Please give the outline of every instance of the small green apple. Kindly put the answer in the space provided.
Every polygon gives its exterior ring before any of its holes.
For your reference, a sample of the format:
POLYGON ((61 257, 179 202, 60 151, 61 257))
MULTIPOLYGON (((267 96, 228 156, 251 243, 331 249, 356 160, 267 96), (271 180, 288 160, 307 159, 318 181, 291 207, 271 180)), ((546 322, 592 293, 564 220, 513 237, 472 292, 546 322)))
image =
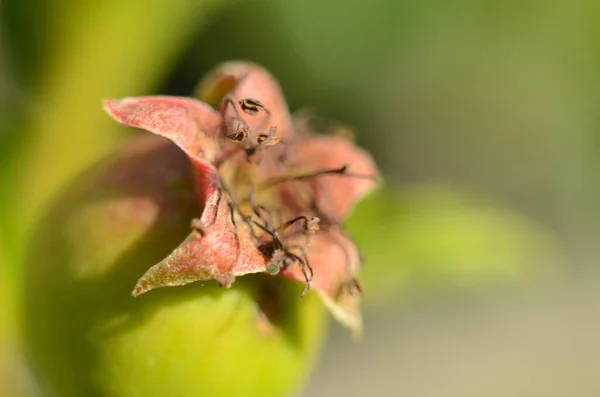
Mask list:
POLYGON ((140 275, 171 252, 190 233, 190 220, 197 216, 200 207, 193 189, 194 177, 188 158, 174 145, 155 135, 136 139, 80 176, 48 209, 29 246, 24 289, 26 306, 26 330, 30 359, 43 385, 51 394, 63 397, 202 396, 280 396, 296 389, 310 372, 321 343, 326 324, 323 305, 313 291, 299 300, 304 285, 287 279, 260 274, 241 277, 229 289, 219 288, 215 281, 198 282, 179 287, 158 289, 134 299, 130 293, 140 275))

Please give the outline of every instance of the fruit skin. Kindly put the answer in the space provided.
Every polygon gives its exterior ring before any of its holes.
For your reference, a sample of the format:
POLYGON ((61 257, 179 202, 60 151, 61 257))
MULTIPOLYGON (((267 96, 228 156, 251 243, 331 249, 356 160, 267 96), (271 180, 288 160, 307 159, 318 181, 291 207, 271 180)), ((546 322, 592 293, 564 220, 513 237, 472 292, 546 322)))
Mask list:
POLYGON ((326 323, 324 308, 313 292, 299 299, 303 284, 262 274, 238 278, 230 289, 220 289, 214 281, 156 290, 137 298, 131 296, 132 289, 141 274, 168 254, 190 232, 190 221, 202 210, 194 195, 192 170, 185 155, 171 143, 153 136, 144 136, 135 140, 79 177, 49 208, 29 245, 25 276, 26 330, 30 359, 44 386, 58 396, 124 397, 129 396, 281 396, 297 388, 310 372, 321 343, 326 323))

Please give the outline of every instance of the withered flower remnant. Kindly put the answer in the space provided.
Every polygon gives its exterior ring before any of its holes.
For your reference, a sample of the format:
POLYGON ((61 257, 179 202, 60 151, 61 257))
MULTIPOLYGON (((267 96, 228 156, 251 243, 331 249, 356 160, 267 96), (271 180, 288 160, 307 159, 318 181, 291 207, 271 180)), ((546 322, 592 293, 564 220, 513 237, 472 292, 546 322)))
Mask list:
POLYGON ((136 296, 158 287, 182 285, 196 281, 214 279, 223 286, 230 286, 238 276, 261 272, 285 277, 306 283, 304 294, 311 288, 317 291, 337 319, 358 334, 362 327, 359 306, 361 290, 356 278, 360 265, 359 255, 355 245, 342 229, 341 222, 348 214, 355 202, 376 185, 377 168, 368 154, 343 137, 330 135, 319 135, 296 128, 278 84, 266 70, 254 64, 242 62, 230 62, 219 67, 203 83, 200 91, 209 99, 222 96, 218 110, 197 99, 165 96, 137 97, 105 101, 105 108, 110 115, 122 124, 143 129, 169 139, 187 154, 195 171, 197 195, 202 206, 199 218, 191 220, 191 233, 170 255, 147 271, 139 280, 132 294, 136 296))

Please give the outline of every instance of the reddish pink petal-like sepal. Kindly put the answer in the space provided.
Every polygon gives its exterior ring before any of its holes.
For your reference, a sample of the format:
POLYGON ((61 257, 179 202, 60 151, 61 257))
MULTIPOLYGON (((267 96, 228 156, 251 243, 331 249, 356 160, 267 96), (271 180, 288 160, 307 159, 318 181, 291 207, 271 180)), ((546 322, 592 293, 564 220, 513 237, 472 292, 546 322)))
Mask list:
MULTIPOLYGON (((334 227, 327 231, 320 231, 312 236, 307 254, 313 273, 311 288, 319 293, 325 304, 337 320, 351 330, 356 338, 362 334, 362 319, 360 311, 360 305, 361 293, 359 284, 355 278, 360 266, 360 258, 354 242, 345 235, 338 228, 334 227)), ((293 265, 282 269, 281 275, 302 282, 307 281, 299 265, 293 265)))
POLYGON ((209 194, 201 219, 192 221, 192 226, 197 227, 172 253, 159 263, 151 267, 139 280, 133 292, 134 297, 154 288, 183 285, 196 281, 216 279, 223 286, 230 286, 237 276, 253 273, 264 272, 266 268, 266 259, 259 251, 247 226, 237 214, 233 216, 229 206, 225 199, 221 197, 214 179, 209 185, 209 194))
MULTIPOLYGON (((240 100, 246 98, 256 99, 262 103, 269 114, 263 111, 258 114, 251 116, 241 113, 253 134, 266 133, 271 126, 275 125, 278 135, 284 138, 292 135, 292 119, 285 98, 277 81, 267 70, 253 63, 240 61, 231 61, 221 65, 211 73, 201 82, 198 91, 203 97, 212 98, 217 96, 214 92, 223 94, 223 99, 231 99, 238 106, 240 100), (224 89, 232 87, 225 95, 224 89)), ((230 105, 226 106, 223 101, 220 106, 226 121, 235 116, 230 105)), ((226 128, 233 127, 226 124, 226 128)))
POLYGON ((205 103, 190 98, 163 96, 153 96, 149 97, 135 97, 118 100, 110 99, 105 101, 105 110, 116 120, 122 124, 146 130, 169 139, 179 146, 191 159, 208 163, 212 162, 216 153, 215 140, 220 131, 222 120, 221 115, 205 103))
POLYGON ((282 186, 285 195, 300 208, 304 208, 314 203, 321 219, 339 223, 345 219, 357 201, 372 190, 377 185, 378 171, 376 165, 369 154, 343 137, 327 135, 309 135, 298 140, 294 147, 294 154, 296 170, 294 174, 308 174, 321 171, 339 169, 347 165, 346 173, 340 174, 329 174, 298 182, 294 181, 288 182, 282 186))
POLYGON ((216 138, 220 132, 222 121, 220 114, 206 104, 197 100, 189 98, 165 96, 151 96, 149 97, 134 97, 117 100, 113 99, 105 100, 104 107, 108 114, 122 124, 146 130, 168 139, 177 145, 186 153, 193 165, 197 180, 196 187, 201 203, 208 199, 206 181, 217 173, 212 164, 213 160, 220 153, 216 138))
POLYGON ((105 108, 112 117, 123 124, 144 129, 169 139, 180 147, 189 157, 196 173, 197 181, 196 187, 202 207, 202 216, 193 222, 196 229, 165 259, 152 267, 140 278, 133 292, 136 296, 154 288, 169 286, 183 285, 194 281, 214 279, 225 285, 230 285, 237 276, 265 271, 265 259, 258 249, 248 228, 237 212, 233 215, 227 200, 220 190, 219 176, 211 162, 219 152, 217 137, 221 127, 221 116, 209 106, 197 100, 185 98, 158 96, 105 101, 105 108))

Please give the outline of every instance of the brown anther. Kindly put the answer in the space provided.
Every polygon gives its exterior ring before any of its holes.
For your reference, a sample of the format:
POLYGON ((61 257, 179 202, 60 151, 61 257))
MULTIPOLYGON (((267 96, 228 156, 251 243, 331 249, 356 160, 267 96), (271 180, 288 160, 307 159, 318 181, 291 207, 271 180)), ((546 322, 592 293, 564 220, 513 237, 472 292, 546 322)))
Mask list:
POLYGON ((267 133, 262 133, 258 134, 257 139, 257 144, 261 146, 271 146, 275 145, 280 142, 281 138, 277 133, 276 135, 276 125, 272 125, 267 133))
POLYGON ((246 114, 253 115, 257 114, 261 110, 265 111, 265 112, 269 113, 264 104, 258 100, 253 98, 244 98, 239 100, 240 107, 246 114))
POLYGON ((283 233, 287 230, 294 224, 298 221, 303 220, 304 222, 304 230, 308 229, 307 228, 306 225, 310 220, 305 216, 298 216, 283 223, 279 225, 276 229, 276 233, 283 233))
POLYGON ((264 227, 269 228, 273 223, 273 215, 269 209, 262 205, 256 203, 254 197, 254 191, 251 186, 248 196, 248 201, 254 213, 262 222, 264 227))
POLYGON ((315 232, 316 231, 320 230, 319 224, 320 220, 321 219, 317 217, 313 217, 305 223, 305 231, 307 234, 311 234, 315 232))
POLYGON ((237 119, 238 123, 234 131, 232 132, 228 132, 226 136, 230 139, 237 142, 240 142, 244 140, 248 137, 248 132, 249 128, 247 124, 244 120, 240 118, 235 117, 232 119, 237 119))
POLYGON ((206 235, 207 234, 207 230, 205 226, 201 220, 197 218, 193 218, 191 222, 191 228, 202 236, 206 235))

